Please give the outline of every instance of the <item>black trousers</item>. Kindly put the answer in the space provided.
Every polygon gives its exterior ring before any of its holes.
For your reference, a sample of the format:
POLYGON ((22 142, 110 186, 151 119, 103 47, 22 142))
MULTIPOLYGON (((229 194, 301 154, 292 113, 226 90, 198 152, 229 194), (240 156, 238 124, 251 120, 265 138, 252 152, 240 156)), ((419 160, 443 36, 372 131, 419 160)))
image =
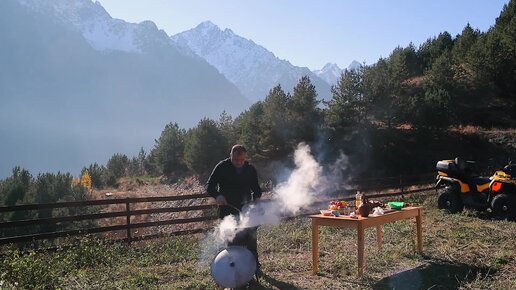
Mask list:
MULTIPOLYGON (((238 231, 234 239, 228 242, 228 246, 241 246, 245 247, 251 251, 256 258, 257 266, 259 266, 258 258, 257 243, 257 231, 258 227, 253 227, 247 228, 238 231)), ((219 218, 222 219, 228 215, 234 215, 238 218, 240 212, 231 207, 223 206, 219 206, 219 218)))

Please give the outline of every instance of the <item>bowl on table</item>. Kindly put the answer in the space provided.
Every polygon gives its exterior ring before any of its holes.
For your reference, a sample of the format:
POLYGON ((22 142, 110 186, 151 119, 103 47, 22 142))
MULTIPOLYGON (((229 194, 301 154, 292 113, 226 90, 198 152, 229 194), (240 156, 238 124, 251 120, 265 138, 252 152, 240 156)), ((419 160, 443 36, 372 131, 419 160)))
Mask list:
POLYGON ((331 216, 332 214, 332 210, 328 210, 324 209, 325 210, 320 210, 320 213, 325 216, 331 216))
POLYGON ((338 210, 340 214, 344 215, 348 215, 352 212, 355 212, 356 210, 355 206, 347 206, 345 207, 339 208, 339 210, 338 210))

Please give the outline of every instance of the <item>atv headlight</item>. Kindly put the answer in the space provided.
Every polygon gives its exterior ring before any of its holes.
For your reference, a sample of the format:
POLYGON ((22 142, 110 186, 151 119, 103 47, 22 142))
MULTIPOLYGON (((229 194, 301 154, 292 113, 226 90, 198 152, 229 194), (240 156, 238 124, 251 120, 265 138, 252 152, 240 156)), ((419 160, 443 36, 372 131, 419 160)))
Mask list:
POLYGON ((501 190, 502 188, 502 183, 500 182, 494 182, 491 187, 491 189, 493 192, 497 192, 501 190))

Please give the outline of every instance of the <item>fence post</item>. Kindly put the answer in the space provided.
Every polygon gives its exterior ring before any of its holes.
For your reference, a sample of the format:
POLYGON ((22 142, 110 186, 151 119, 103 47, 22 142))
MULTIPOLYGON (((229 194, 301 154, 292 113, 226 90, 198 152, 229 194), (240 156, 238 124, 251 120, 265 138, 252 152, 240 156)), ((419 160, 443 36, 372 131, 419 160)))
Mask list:
POLYGON ((126 199, 126 219, 127 233, 127 237, 128 243, 130 243, 132 238, 131 234, 131 230, 130 226, 131 224, 130 219, 131 215, 130 210, 130 204, 128 199, 126 199))
POLYGON ((403 178, 401 174, 400 176, 400 180, 401 194, 402 198, 404 198, 404 191, 403 178))

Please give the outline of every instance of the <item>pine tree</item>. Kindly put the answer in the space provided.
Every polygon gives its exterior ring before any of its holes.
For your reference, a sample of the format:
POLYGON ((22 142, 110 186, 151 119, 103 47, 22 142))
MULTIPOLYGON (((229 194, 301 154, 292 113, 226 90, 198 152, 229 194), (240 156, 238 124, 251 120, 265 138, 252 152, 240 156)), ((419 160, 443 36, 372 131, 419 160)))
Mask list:
POLYGON ((147 155, 143 147, 141 147, 137 157, 136 156, 131 159, 129 171, 129 175, 132 176, 138 177, 139 176, 143 176, 147 174, 146 170, 147 166, 147 155))
POLYGON ((487 53, 489 60, 492 64, 490 73, 497 90, 514 104, 516 97, 516 2, 514 0, 505 5, 500 15, 497 19, 494 27, 487 37, 486 45, 487 53))
POLYGON ((453 40, 450 34, 446 31, 441 33, 436 37, 429 39, 419 47, 417 54, 421 62, 423 71, 431 67, 434 61, 445 51, 450 51, 453 46, 453 40))
POLYGON ((112 156, 108 161, 106 165, 106 169, 107 177, 106 184, 110 186, 116 186, 118 179, 126 175, 126 173, 129 167, 129 158, 123 154, 117 153, 112 156))
POLYGON ((325 113, 326 123, 334 132, 339 132, 359 124, 363 121, 364 115, 364 102, 363 69, 358 70, 346 70, 342 73, 337 85, 331 86, 332 99, 326 103, 328 107, 325 113))
POLYGON ((317 132, 320 127, 321 118, 321 114, 318 108, 319 101, 317 99, 317 93, 314 86, 311 82, 309 76, 303 76, 295 87, 291 100, 291 104, 288 108, 288 112, 289 121, 292 125, 293 131, 292 141, 296 144, 302 141, 311 142, 316 139, 317 132))
POLYGON ((477 41, 481 33, 477 28, 477 30, 473 30, 469 23, 464 27, 461 34, 456 38, 452 49, 452 53, 454 62, 458 64, 462 64, 467 62, 467 57, 468 53, 473 46, 477 41))
POLYGON ((271 89, 263 102, 263 110, 264 114, 263 122, 264 122, 262 134, 260 140, 264 150, 269 157, 279 156, 283 155, 291 149, 288 143, 292 136, 292 125, 288 118, 288 109, 291 104, 291 99, 290 95, 285 93, 281 87, 281 85, 278 85, 271 89))
POLYGON ((218 128, 216 122, 207 118, 203 118, 194 129, 193 127, 188 133, 185 144, 184 155, 185 162, 190 170, 198 174, 205 174, 212 170, 217 163, 225 157, 229 155, 229 146, 227 141, 222 133, 218 128))
POLYGON ((91 178, 93 188, 100 189, 104 188, 107 175, 107 170, 105 166, 97 164, 98 163, 92 163, 94 164, 90 164, 87 168, 85 166, 81 171, 81 175, 82 175, 86 172, 88 172, 91 178))
POLYGON ((220 116, 217 125, 219 129, 224 136, 228 142, 228 144, 236 144, 237 142, 237 138, 235 130, 235 125, 231 115, 230 115, 225 111, 223 111, 220 116))
POLYGON ((367 97, 366 99, 369 113, 378 121, 381 121, 385 123, 389 123, 391 118, 390 107, 391 107, 392 83, 389 74, 389 67, 386 59, 380 59, 377 63, 369 67, 365 67, 363 79, 364 87, 364 93, 367 97))
POLYGON ((155 145, 151 153, 153 161, 161 174, 168 177, 175 173, 178 173, 186 169, 184 161, 185 137, 186 133, 184 129, 180 129, 177 123, 168 123, 162 132, 160 138, 155 141, 155 145))
POLYGON ((235 127, 238 142, 246 147, 248 151, 248 155, 251 157, 255 156, 261 153, 262 149, 262 136, 264 136, 264 114, 263 103, 259 101, 254 104, 247 110, 239 115, 235 120, 235 127))
POLYGON ((426 71, 425 75, 425 87, 429 89, 440 89, 452 92, 455 87, 454 74, 451 58, 451 52, 447 51, 437 58, 434 62, 430 69, 426 71))
POLYGON ((18 201, 23 200, 28 192, 33 181, 32 175, 26 170, 18 166, 13 168, 11 176, 0 182, 0 202, 4 205, 9 206, 16 205, 18 201))

